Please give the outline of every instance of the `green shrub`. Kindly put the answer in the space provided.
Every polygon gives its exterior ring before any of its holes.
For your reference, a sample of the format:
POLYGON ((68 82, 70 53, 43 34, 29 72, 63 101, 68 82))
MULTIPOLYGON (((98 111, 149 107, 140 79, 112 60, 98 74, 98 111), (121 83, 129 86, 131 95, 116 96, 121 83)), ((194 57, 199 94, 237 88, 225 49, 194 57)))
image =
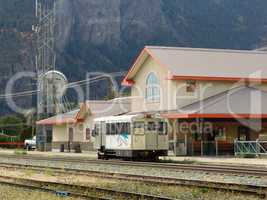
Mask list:
POLYGON ((15 155, 27 155, 27 151, 26 150, 16 149, 14 152, 15 155))

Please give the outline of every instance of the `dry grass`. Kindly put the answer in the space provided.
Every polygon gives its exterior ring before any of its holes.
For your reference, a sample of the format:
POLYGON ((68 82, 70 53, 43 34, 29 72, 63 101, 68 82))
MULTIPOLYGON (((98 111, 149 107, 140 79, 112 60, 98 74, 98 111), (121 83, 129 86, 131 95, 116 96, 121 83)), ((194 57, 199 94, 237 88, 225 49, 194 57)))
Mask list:
POLYGON ((123 181, 118 181, 118 182, 114 184, 107 183, 103 183, 103 181, 101 185, 95 185, 97 186, 128 191, 132 191, 149 194, 167 196, 165 197, 175 198, 181 200, 215 200, 213 199, 220 200, 229 200, 227 199, 236 200, 256 200, 260 199, 260 198, 253 196, 231 192, 214 190, 213 189, 197 188, 177 186, 152 185, 147 185, 149 184, 131 182, 123 181))
POLYGON ((25 190, 20 188, 17 188, 9 186, 0 185, 0 199, 3 200, 25 200, 23 199, 32 200, 73 200, 79 200, 76 198, 65 198, 54 195, 56 194, 42 192, 36 191, 25 190))
MULTIPOLYGON (((109 179, 86 176, 72 176, 67 174, 67 171, 65 175, 59 175, 49 170, 45 170, 43 173, 35 172, 31 170, 18 170, 14 171, 10 170, 0 170, 0 174, 5 174, 9 176, 24 177, 47 181, 60 181, 66 183, 70 183, 77 184, 100 187, 109 188, 117 190, 123 190, 131 192, 137 192, 156 195, 160 195, 178 199, 183 200, 225 200, 231 199, 232 200, 258 200, 258 197, 235 193, 231 192, 224 191, 220 191, 209 189, 187 187, 177 186, 155 185, 142 183, 139 182, 121 181, 113 179, 109 179)), ((43 200, 43 199, 47 200, 62 199, 53 195, 44 193, 27 191, 23 191, 23 195, 21 195, 21 190, 17 189, 4 187, 0 187, 0 199, 8 200, 19 199, 19 200, 24 199, 30 200, 33 199, 43 200), (10 192, 5 192, 6 188, 10 190, 10 192), (26 196, 30 196, 30 198, 25 198, 26 196)))

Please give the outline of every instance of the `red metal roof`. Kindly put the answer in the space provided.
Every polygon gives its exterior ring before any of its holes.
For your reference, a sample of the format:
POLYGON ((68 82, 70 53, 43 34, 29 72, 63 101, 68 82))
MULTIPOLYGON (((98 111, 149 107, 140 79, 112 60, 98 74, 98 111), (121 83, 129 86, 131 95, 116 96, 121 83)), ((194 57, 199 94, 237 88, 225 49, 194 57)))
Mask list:
POLYGON ((141 53, 123 80, 123 85, 132 85, 134 77, 147 56, 150 56, 160 66, 164 67, 171 73, 171 77, 167 77, 174 80, 182 80, 187 79, 222 81, 238 81, 242 79, 253 81, 260 81, 267 82, 267 52, 260 51, 236 50, 214 49, 181 48, 171 47, 165 47, 147 46, 141 53))
POLYGON ((106 101, 87 101, 86 103, 82 103, 79 109, 74 110, 70 112, 62 114, 60 114, 56 116, 36 122, 37 125, 54 125, 71 124, 75 123, 82 122, 86 116, 82 114, 83 112, 91 114, 95 117, 106 116, 120 115, 126 113, 130 111, 131 98, 130 98, 124 97, 126 98, 117 98, 112 100, 106 101))
POLYGON ((180 118, 237 118, 235 119, 242 118, 267 118, 267 92, 256 88, 245 86, 239 86, 241 87, 234 88, 230 90, 205 99, 181 108, 177 110, 168 111, 162 114, 163 117, 171 119, 180 118))

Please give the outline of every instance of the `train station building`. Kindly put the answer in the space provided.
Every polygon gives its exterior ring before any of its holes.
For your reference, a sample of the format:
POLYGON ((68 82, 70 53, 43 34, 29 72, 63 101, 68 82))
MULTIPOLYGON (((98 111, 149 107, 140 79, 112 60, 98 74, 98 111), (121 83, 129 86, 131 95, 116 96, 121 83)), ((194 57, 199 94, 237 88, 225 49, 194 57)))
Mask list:
POLYGON ((94 138, 92 135, 92 131, 94 127, 94 123, 93 122, 95 118, 106 116, 121 115, 130 112, 130 98, 116 98, 116 99, 104 101, 88 101, 80 104, 80 108, 74 110, 67 113, 60 114, 50 118, 42 120, 37 122, 37 125, 43 125, 41 126, 51 127, 52 133, 52 143, 47 145, 51 146, 51 151, 62 151, 64 148, 64 151, 73 151, 77 150, 86 151, 93 151, 94 138))
POLYGON ((169 137, 170 149, 176 155, 233 155, 236 141, 252 141, 267 140, 267 52, 253 51, 180 48, 147 46, 142 51, 125 77, 123 81, 123 85, 131 87, 131 94, 132 100, 131 109, 131 113, 158 113, 169 122, 169 137))

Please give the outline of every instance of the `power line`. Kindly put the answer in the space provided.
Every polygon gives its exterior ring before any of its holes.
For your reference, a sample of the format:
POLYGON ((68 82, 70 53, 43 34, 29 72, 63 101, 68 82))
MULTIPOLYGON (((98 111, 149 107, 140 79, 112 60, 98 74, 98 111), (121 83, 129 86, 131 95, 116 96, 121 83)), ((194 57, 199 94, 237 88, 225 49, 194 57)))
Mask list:
POLYGON ((92 81, 100 79, 105 79, 109 77, 107 76, 121 76, 125 75, 127 71, 122 71, 124 72, 117 72, 109 73, 97 76, 93 78, 89 78, 84 80, 79 81, 70 83, 69 82, 68 87, 71 87, 82 84, 83 83, 88 84, 86 83, 90 83, 90 81, 92 81))
POLYGON ((9 97, 14 97, 12 98, 17 97, 26 96, 30 96, 34 94, 36 94, 40 91, 38 90, 32 90, 30 91, 19 92, 15 93, 5 94, 0 95, 0 99, 8 98, 9 97))
MULTIPOLYGON (((72 88, 84 85, 91 83, 94 83, 104 79, 108 78, 107 75, 114 76, 122 76, 127 72, 125 71, 123 72, 117 72, 111 73, 104 75, 100 75, 93 78, 83 80, 69 83, 67 86, 67 88, 72 88)), ((10 97, 14 98, 30 96, 38 94, 39 91, 40 93, 40 90, 31 90, 27 91, 19 92, 15 93, 3 94, 0 95, 0 99, 4 99, 10 97)))

